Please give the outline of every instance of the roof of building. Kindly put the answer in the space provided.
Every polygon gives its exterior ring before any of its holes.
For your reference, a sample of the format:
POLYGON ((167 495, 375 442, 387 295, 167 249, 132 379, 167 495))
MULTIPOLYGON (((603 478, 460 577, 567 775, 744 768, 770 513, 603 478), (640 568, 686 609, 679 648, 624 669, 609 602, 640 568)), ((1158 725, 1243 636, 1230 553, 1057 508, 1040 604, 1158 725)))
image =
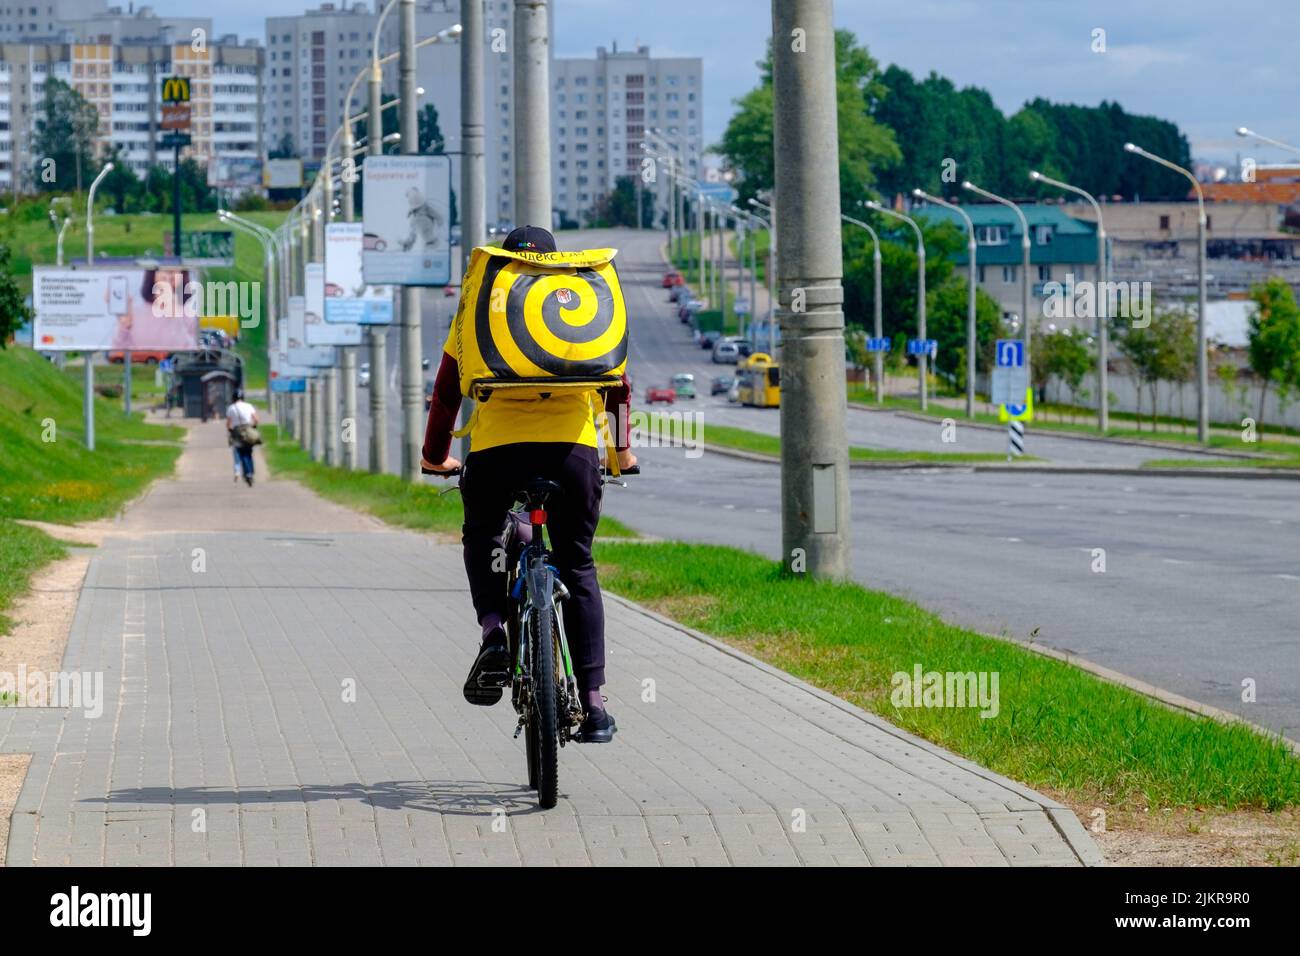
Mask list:
MULTIPOLYGON (((1047 243, 1032 242, 1031 264, 1082 264, 1095 263, 1097 259, 1096 231, 1093 224, 1076 219, 1064 213, 1058 204, 1018 204, 1032 231, 1037 233, 1039 226, 1051 227, 1052 239, 1047 243)), ((1008 230, 1006 243, 997 245, 979 244, 976 255, 977 263, 985 265, 1016 265, 1022 262, 1020 218, 1009 208, 997 202, 961 205, 978 231, 981 226, 1005 226, 1008 230)), ((964 230, 964 224, 956 213, 943 207, 928 205, 915 210, 916 217, 928 219, 933 222, 949 222, 964 230)), ((953 259, 960 265, 966 262, 965 246, 953 259)))
POLYGON ((1251 183, 1205 183, 1202 188, 1206 199, 1212 201, 1227 201, 1261 203, 1279 205, 1290 205, 1300 202, 1300 183, 1292 182, 1265 182, 1258 181, 1251 183))

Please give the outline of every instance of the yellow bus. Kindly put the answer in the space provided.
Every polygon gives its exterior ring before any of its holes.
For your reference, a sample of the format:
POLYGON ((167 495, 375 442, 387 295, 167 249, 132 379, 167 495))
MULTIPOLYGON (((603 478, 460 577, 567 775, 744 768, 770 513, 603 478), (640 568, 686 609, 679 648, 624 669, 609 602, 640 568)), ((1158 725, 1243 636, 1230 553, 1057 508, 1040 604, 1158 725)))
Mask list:
POLYGON ((755 352, 738 364, 736 374, 738 399, 741 404, 756 407, 780 407, 780 387, 779 366, 768 353, 755 352))

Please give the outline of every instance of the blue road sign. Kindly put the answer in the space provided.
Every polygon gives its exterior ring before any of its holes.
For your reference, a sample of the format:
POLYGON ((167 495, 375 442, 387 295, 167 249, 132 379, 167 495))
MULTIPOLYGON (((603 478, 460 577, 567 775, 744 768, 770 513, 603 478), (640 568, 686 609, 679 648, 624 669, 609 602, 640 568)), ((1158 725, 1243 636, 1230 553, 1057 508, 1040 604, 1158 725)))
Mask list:
POLYGON ((1025 363, 1025 350, 1023 340, 1015 339, 1011 340, 997 340, 995 354, 997 367, 1023 367, 1025 363))
POLYGON ((695 181, 694 191, 696 195, 705 199, 728 203, 735 202, 738 197, 737 191, 727 183, 721 182, 695 181))
POLYGON ((927 355, 932 358, 937 355, 937 340, 933 339, 922 340, 918 339, 910 339, 907 343, 907 354, 912 355, 927 355))
POLYGON ((882 337, 878 338, 872 337, 867 338, 867 351, 872 353, 877 352, 887 352, 891 351, 892 343, 891 339, 887 337, 882 337))

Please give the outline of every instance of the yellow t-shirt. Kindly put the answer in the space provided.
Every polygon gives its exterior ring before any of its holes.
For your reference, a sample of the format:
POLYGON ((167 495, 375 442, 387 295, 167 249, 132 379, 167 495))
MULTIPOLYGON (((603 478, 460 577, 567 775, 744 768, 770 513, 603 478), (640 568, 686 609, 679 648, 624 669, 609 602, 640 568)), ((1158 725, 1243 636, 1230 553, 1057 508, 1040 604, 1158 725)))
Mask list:
MULTIPOLYGON (((571 443, 597 447, 597 435, 589 392, 558 391, 546 398, 509 396, 499 393, 478 404, 476 411, 477 417, 470 435, 471 450, 483 450, 501 445, 529 442, 571 443)), ((454 323, 443 351, 455 360, 454 323)))

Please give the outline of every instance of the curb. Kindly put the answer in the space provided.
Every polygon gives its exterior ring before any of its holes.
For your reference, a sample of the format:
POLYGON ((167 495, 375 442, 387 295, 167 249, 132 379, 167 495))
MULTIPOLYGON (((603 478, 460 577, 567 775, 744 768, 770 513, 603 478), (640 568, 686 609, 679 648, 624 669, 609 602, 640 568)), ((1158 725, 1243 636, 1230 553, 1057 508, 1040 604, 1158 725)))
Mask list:
MULTIPOLYGON (((1053 438, 1136 447, 1143 447, 1167 451, 1177 451, 1182 447, 1173 443, 1150 440, 1096 436, 1044 429, 1040 434, 1053 438)), ((1182 450, 1214 457, 1254 460, 1267 460, 1267 456, 1256 453, 1221 450, 1208 450, 1198 445, 1194 445, 1182 450)), ((851 403, 848 407, 871 411, 891 411, 897 416, 919 421, 934 422, 938 420, 931 416, 906 410, 882 408, 871 408, 851 403)), ((958 419, 958 423, 965 427, 1004 433, 1007 429, 1003 426, 958 419)))
POLYGON ((728 645, 719 640, 664 616, 640 604, 613 593, 605 592, 605 597, 691 638, 801 690, 873 727, 964 770, 971 772, 1036 805, 1043 811, 1083 866, 1106 866, 1107 862, 1071 809, 1018 782, 994 772, 968 759, 905 731, 886 720, 728 645))
MULTIPOLYGON (((879 471, 919 471, 942 470, 961 472, 1092 475, 1111 476, 1240 479, 1261 479, 1300 480, 1300 469, 1226 468, 1155 468, 1036 464, 1032 463, 1014 464, 970 462, 928 462, 916 460, 881 461, 849 461, 850 470, 879 471)), ((737 459, 779 465, 781 460, 774 456, 702 443, 701 448, 705 451, 737 459)))

